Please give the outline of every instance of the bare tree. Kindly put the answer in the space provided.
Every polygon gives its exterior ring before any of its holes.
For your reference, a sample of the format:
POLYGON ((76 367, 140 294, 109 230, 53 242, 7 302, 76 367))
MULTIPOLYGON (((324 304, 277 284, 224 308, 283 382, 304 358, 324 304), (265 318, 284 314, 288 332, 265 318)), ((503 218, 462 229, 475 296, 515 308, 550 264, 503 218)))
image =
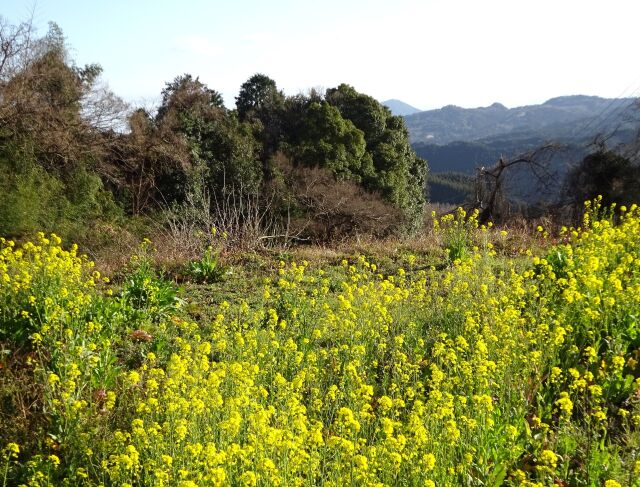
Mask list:
POLYGON ((13 76, 17 72, 24 68, 31 57, 34 44, 33 39, 33 26, 31 18, 17 25, 12 25, 4 18, 0 16, 0 86, 13 76))
POLYGON ((475 182, 475 203, 471 206, 480 210, 478 220, 480 224, 484 224, 493 219, 499 217, 503 210, 505 202, 504 188, 508 177, 516 167, 528 169, 534 176, 537 184, 543 187, 550 185, 554 175, 550 169, 550 159, 561 147, 555 143, 548 143, 536 149, 519 155, 511 159, 501 156, 494 166, 477 168, 475 182))
POLYGON ((156 122, 145 110, 138 109, 129 116, 127 122, 127 129, 125 133, 111 130, 103 132, 104 157, 100 159, 95 169, 106 183, 116 191, 124 191, 130 202, 130 210, 135 216, 144 213, 150 206, 161 207, 169 205, 174 198, 169 194, 162 194, 167 188, 163 186, 162 181, 169 182, 170 187, 175 188, 193 169, 191 150, 185 137, 156 122))
POLYGON ((80 161, 94 161, 100 158, 104 152, 106 139, 101 135, 106 131, 124 127, 125 116, 129 107, 111 92, 104 82, 100 82, 101 66, 94 64, 78 67, 69 60, 63 33, 56 24, 50 23, 48 32, 43 36, 37 36, 31 19, 14 26, 0 17, 0 138, 10 142, 22 154, 35 159, 44 166, 62 168, 80 161))
POLYGON ((111 130, 122 132, 126 130, 127 117, 129 116, 131 107, 125 102, 111 91, 108 86, 102 79, 98 79, 89 91, 83 94, 81 102, 82 107, 81 114, 84 121, 93 129, 102 132, 111 130))

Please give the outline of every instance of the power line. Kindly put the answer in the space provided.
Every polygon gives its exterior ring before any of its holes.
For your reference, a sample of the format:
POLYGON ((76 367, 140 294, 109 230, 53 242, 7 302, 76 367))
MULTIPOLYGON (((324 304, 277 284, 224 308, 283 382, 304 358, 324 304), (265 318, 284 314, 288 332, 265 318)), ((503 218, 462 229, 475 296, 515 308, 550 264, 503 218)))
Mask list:
POLYGON ((624 101, 629 101, 629 104, 622 101, 618 107, 610 112, 604 119, 595 126, 594 133, 597 133, 600 128, 605 129, 608 121, 613 117, 622 115, 629 110, 633 103, 631 100, 637 97, 638 94, 640 94, 640 86, 624 101))
POLYGON ((605 116, 607 112, 606 118, 608 119, 612 113, 613 113, 620 108, 615 106, 618 101, 624 107, 624 102, 621 101, 629 91, 635 84, 635 88, 632 93, 634 95, 640 91, 640 77, 639 77, 627 86, 619 95, 612 99, 606 107, 596 115, 588 120, 585 125, 577 131, 577 139, 585 137, 590 127, 600 119, 602 120, 596 125, 596 129, 601 126, 605 116))

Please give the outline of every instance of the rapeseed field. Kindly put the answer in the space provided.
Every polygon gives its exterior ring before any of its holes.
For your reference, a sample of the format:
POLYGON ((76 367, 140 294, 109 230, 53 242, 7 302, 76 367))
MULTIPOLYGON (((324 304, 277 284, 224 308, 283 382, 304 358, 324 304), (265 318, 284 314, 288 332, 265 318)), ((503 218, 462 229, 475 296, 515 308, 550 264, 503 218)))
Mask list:
POLYGON ((640 486, 640 211, 637 207, 601 208, 598 200, 588 203, 581 228, 562 228, 554 241, 539 227, 540 246, 507 256, 508 233, 478 226, 475 216, 460 211, 436 221, 434 233, 443 246, 441 263, 426 265, 412 254, 404 257, 393 273, 384 272, 371 260, 360 255, 324 269, 303 262, 282 264, 255 292, 254 300, 222 301, 202 319, 194 319, 175 287, 157 276, 142 251, 116 285, 100 274, 89 260, 51 234, 21 245, 2 239, 0 253, 0 315, 2 419, 0 470, 1 485, 174 486, 340 486, 344 485, 399 486, 640 486))

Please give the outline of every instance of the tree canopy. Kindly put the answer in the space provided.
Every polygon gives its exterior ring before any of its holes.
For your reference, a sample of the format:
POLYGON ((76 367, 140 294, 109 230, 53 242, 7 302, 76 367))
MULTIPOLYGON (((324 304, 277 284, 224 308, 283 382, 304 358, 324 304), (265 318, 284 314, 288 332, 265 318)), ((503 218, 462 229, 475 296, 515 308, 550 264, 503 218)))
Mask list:
POLYGON ((281 105, 284 100, 284 96, 277 88, 276 82, 264 74, 256 73, 241 85, 239 94, 236 98, 236 106, 239 118, 242 121, 252 118, 262 119, 267 112, 281 105))
POLYGON ((412 220, 416 220, 422 212, 426 195, 426 162, 418 157, 410 145, 408 132, 401 117, 393 116, 389 110, 370 96, 359 93, 351 86, 343 84, 335 88, 327 90, 326 99, 329 104, 338 108, 343 117, 352 122, 364 134, 367 152, 371 159, 373 168, 363 180, 365 187, 370 190, 381 192, 386 200, 403 209, 412 220))
POLYGON ((572 203, 578 207, 582 207, 583 202, 602 196, 602 204, 609 207, 612 203, 621 204, 630 204, 640 201, 640 167, 629 159, 603 147, 593 153, 588 155, 575 167, 571 170, 567 179, 566 189, 572 203))

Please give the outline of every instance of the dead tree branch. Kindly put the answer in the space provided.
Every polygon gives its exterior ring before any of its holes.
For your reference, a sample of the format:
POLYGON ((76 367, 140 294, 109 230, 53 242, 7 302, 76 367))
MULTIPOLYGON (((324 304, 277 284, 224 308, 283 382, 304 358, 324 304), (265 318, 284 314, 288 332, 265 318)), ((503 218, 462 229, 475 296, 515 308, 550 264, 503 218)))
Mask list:
POLYGON ((490 220, 496 219, 500 214, 500 208, 503 204, 505 182, 508 175, 514 167, 526 167, 534 175, 539 185, 548 186, 554 177, 549 164, 551 158, 561 147, 555 143, 549 143, 530 151, 519 155, 511 159, 501 156, 497 163, 490 167, 484 167, 477 168, 475 182, 476 190, 474 208, 479 210, 478 220, 480 224, 485 224, 490 220))

